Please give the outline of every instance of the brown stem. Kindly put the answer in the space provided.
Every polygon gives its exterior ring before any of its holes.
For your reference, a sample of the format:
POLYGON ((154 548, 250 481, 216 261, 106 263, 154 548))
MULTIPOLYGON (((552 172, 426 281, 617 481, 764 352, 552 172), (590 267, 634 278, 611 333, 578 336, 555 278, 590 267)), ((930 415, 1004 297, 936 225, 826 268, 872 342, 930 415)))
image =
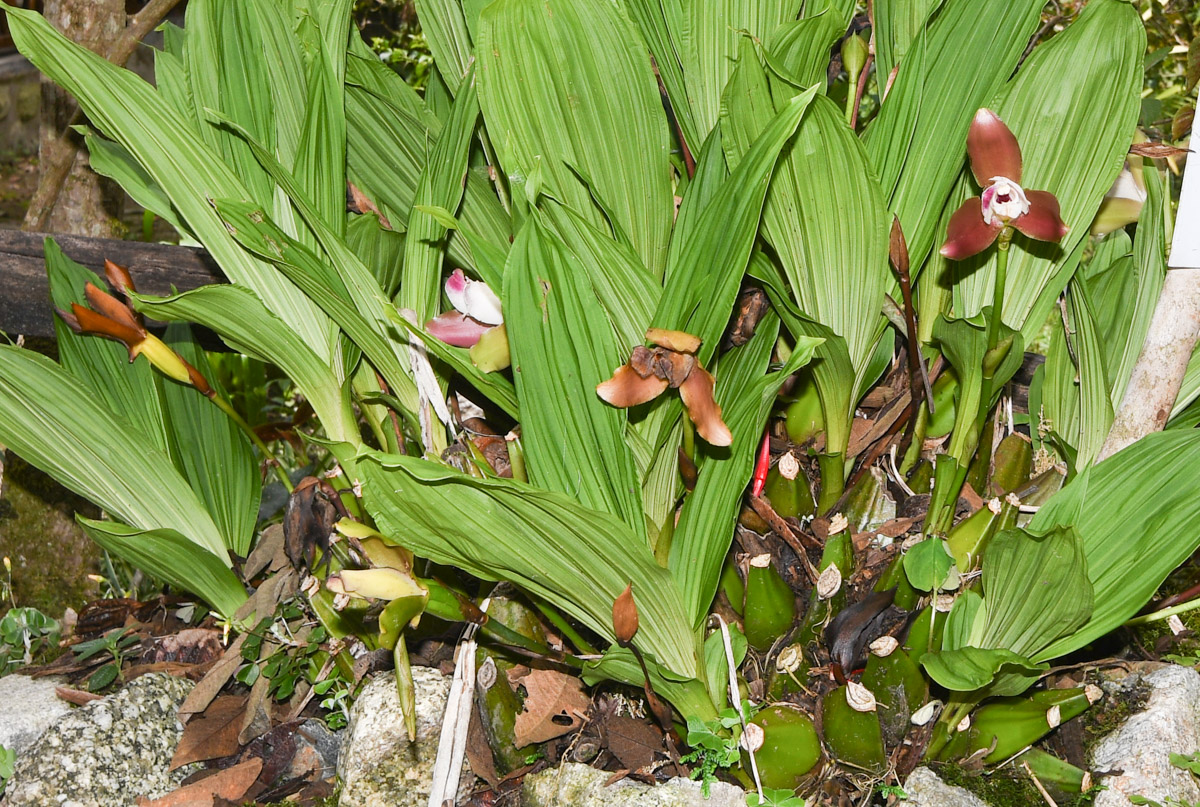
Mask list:
POLYGON ((850 121, 850 126, 853 131, 856 127, 861 103, 867 81, 867 77, 874 60, 874 54, 869 52, 858 79, 852 115, 850 121))

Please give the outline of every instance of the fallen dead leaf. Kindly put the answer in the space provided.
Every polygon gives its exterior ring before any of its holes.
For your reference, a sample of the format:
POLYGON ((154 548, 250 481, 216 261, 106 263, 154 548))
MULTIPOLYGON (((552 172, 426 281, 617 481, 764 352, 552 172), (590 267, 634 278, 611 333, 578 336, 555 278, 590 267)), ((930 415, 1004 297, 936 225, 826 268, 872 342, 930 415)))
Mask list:
POLYGON ((239 747, 238 737, 246 707, 246 696, 223 696, 216 699, 202 714, 198 715, 187 723, 170 765, 171 770, 192 762, 216 759, 235 753, 239 747))
POLYGON ((217 799, 221 799, 240 803, 257 780, 262 764, 262 759, 251 759, 180 788, 159 798, 151 800, 139 796, 136 807, 214 807, 217 799))
POLYGON ((89 703, 104 698, 102 695, 73 688, 64 686, 58 686, 55 688, 56 696, 60 699, 77 706, 83 706, 89 703))
POLYGON ((221 632, 215 629, 201 628, 190 628, 182 630, 175 634, 155 639, 149 658, 144 659, 148 663, 179 662, 189 664, 204 664, 220 658, 224 651, 221 642, 221 632))
POLYGON ((514 667, 509 672, 510 683, 519 684, 524 687, 527 693, 522 712, 517 715, 514 727, 514 741, 517 747, 538 743, 563 735, 577 728, 581 725, 590 705, 590 698, 583 690, 581 681, 575 677, 551 670, 514 667))
POLYGON ((657 754, 663 747, 662 733, 646 722, 627 715, 611 715, 605 721, 604 728, 608 748, 619 761, 622 767, 632 770, 639 770, 653 763, 657 754))
POLYGON ((209 705, 220 692, 242 663, 241 650, 247 638, 247 633, 239 636, 205 677, 198 682, 184 702, 179 711, 180 718, 184 720, 191 715, 205 711, 209 705))

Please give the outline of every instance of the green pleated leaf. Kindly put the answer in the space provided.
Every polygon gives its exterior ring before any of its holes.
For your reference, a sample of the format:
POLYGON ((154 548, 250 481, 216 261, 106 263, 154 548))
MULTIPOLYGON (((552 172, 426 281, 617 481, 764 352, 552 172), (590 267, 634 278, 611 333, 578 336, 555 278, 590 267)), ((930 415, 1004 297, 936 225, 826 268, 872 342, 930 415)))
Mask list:
POLYGON ((685 83, 684 70, 680 62, 679 50, 682 31, 683 3, 679 0, 622 0, 622 7, 638 29, 657 66, 659 76, 667 93, 678 126, 679 134, 687 148, 695 155, 706 140, 707 133, 702 134, 698 131, 685 83))
POLYGON ((895 66, 899 63, 929 19, 940 7, 945 0, 875 0, 873 7, 873 32, 876 50, 876 68, 881 82, 885 82, 895 66))
POLYGON ((958 649, 927 653, 921 657, 921 663, 934 681, 947 689, 958 692, 971 692, 987 686, 999 675, 1006 673, 1022 678, 1032 684, 1035 678, 1031 677, 1047 669, 1047 665, 1039 665, 1018 654, 1006 649, 983 649, 975 647, 965 647, 958 649))
POLYGON ((447 228, 433 216, 421 210, 420 206, 435 206, 456 211, 463 196, 463 178, 467 172, 469 151, 479 112, 472 66, 468 71, 460 88, 450 115, 423 169, 414 200, 414 208, 408 216, 408 232, 403 265, 403 280, 395 301, 398 307, 413 310, 420 323, 439 313, 440 283, 447 228))
POLYGON ((1043 659, 1042 651, 1055 640, 1074 631, 1087 622, 1093 611, 1093 592, 1084 555, 1083 541, 1075 529, 1058 527, 1040 535, 1024 530, 1007 530, 996 535, 988 545, 982 560, 985 624, 980 646, 991 648, 1004 648, 1030 658, 1043 659))
MULTIPOLYGON (((1080 277, 1069 284, 1067 313, 1071 331, 1069 337, 1060 320, 1056 322, 1045 366, 1041 400, 1047 424, 1064 447, 1065 457, 1076 470, 1091 465, 1101 450, 1114 417, 1113 403, 1110 394, 1105 352, 1109 344, 1096 322, 1088 286, 1080 277)), ((1112 334, 1114 342, 1120 336, 1112 334)), ((1120 261, 1129 267, 1130 262, 1120 261)))
POLYGON ((459 568, 484 580, 507 579, 553 605, 609 641, 613 641, 612 604, 628 583, 632 583, 639 611, 638 647, 676 675, 699 677, 703 674, 697 643, 673 580, 667 571, 656 564, 646 541, 615 517, 583 507, 576 498, 508 480, 472 478, 433 463, 409 457, 372 453, 360 456, 364 501, 382 532, 423 557, 459 568))
POLYGON ((222 537, 204 507, 164 452, 148 444, 144 435, 119 414, 105 408, 94 391, 45 357, 17 347, 0 346, 0 442, 68 489, 95 503, 107 512, 140 529, 173 529, 227 567, 230 561, 222 537))
MULTIPOLYGON (((403 80, 369 52, 367 57, 349 56, 347 63, 348 83, 345 96, 347 120, 347 167, 349 179, 380 207, 395 229, 405 229, 429 150, 440 134, 442 123, 403 80)), ((486 176, 473 170, 467 172, 460 217, 464 228, 489 244, 506 252, 511 238, 511 222, 486 176)), ((476 265, 472 250, 456 232, 450 237, 447 250, 452 261, 468 268, 476 265)))
POLYGON ((338 378, 329 364, 308 348, 298 335, 267 309, 255 295, 245 288, 229 285, 211 285, 182 294, 159 298, 136 296, 136 308, 157 320, 194 322, 215 331, 234 351, 246 354, 261 361, 276 364, 297 386, 313 408, 330 438, 336 440, 357 439, 358 432, 338 378))
MULTIPOLYGON (((913 267, 920 267, 929 251, 945 234, 934 230, 945 199, 964 162, 967 131, 978 107, 986 106, 1012 73, 1038 25, 1044 3, 1039 0, 985 3, 974 0, 946 0, 936 20, 910 44, 897 76, 878 114, 863 137, 891 210, 900 218, 913 267)), ((1048 83, 1065 83, 1060 75, 1048 83)), ((886 74, 880 73, 880 81, 886 83, 886 74)))
POLYGON ((376 215, 368 213, 362 215, 348 214, 345 239, 348 247, 372 273, 386 296, 391 297, 400 283, 405 245, 405 234, 384 228, 376 215))
MULTIPOLYGON (((784 144, 794 134, 816 93, 813 88, 786 103, 762 131, 729 177, 714 190, 702 206, 698 203, 689 207, 688 224, 680 224, 672 241, 666 276, 667 283, 653 321, 655 327, 686 332, 701 337, 702 343, 698 358, 704 364, 714 355, 734 302, 753 246, 772 173, 784 144)), ((695 192, 705 189, 692 184, 688 191, 695 192)))
POLYGON ((1094 466, 1086 477, 1079 477, 1043 505, 1028 527, 1032 531, 1048 529, 1066 520, 1079 533, 1095 605, 1091 617, 1084 625, 1039 652, 1037 658, 1047 660, 1073 652, 1110 631, 1135 614, 1149 600, 1166 576, 1200 547, 1200 479, 1195 470, 1200 459, 1200 435, 1193 431, 1171 431, 1151 434, 1094 466), (1083 490, 1081 502, 1077 492, 1083 490))
MULTIPOLYGON (((91 388, 92 394, 112 411, 121 413, 156 449, 167 451, 167 434, 164 424, 164 414, 154 370, 147 360, 130 362, 128 352, 121 344, 104 338, 74 334, 59 318, 55 316, 55 330, 60 362, 64 369, 91 388)), ((52 238, 45 238, 44 251, 52 301, 57 308, 70 312, 72 302, 89 307, 83 292, 85 284, 90 282, 102 289, 108 289, 107 284, 96 274, 66 257, 52 238)))
POLYGON ((247 593, 235 574, 214 555, 193 543, 176 531, 169 529, 137 529, 115 522, 93 520, 77 515, 77 521, 89 537, 102 547, 182 591, 191 592, 199 596, 225 618, 231 619, 247 598, 247 593))
MULTIPOLYGON (((170 440, 169 453, 175 465, 208 509, 229 550, 243 558, 248 556, 256 525, 262 486, 257 460, 248 438, 230 418, 195 388, 163 378, 162 397, 170 440)), ((187 325, 174 323, 168 327, 164 341, 196 368, 223 397, 229 398, 221 387, 205 353, 197 343, 187 325)))
POLYGON ((251 258, 235 243, 207 200, 214 197, 250 198, 251 193, 211 147, 204 143, 195 127, 140 78, 64 38, 38 13, 6 8, 11 29, 19 48, 41 71, 78 99, 88 118, 100 131, 126 148, 171 200, 188 229, 202 242, 231 280, 248 286, 314 350, 328 358, 333 324, 311 303, 272 269, 251 258))
MULTIPOLYGON (((341 40, 334 51, 330 42, 324 42, 310 60, 308 75, 308 94, 304 121, 292 174, 321 222, 336 236, 344 235, 346 202, 346 122, 343 95, 344 90, 345 30, 331 21, 323 34, 336 40, 338 31, 342 31, 341 40)), ((255 136, 253 130, 246 129, 247 142, 254 157, 273 183, 278 181, 251 140, 273 155, 269 142, 255 136)), ((348 0, 339 0, 331 4, 322 4, 323 13, 341 6, 345 8, 349 19, 348 0)), ((298 226, 293 229, 300 243, 309 243, 304 228, 298 226)), ((294 200, 295 194, 287 192, 294 200)))
POLYGON ((235 238, 251 253, 278 266, 283 273, 327 313, 363 352, 388 383, 393 394, 411 411, 416 411, 416 390, 407 361, 407 339, 389 338, 395 327, 387 312, 393 310, 372 277, 344 243, 335 237, 322 237, 322 244, 338 244, 339 262, 328 264, 288 236, 269 219, 259 206, 219 199, 214 205, 227 222, 235 238))
POLYGON ((84 137, 89 155, 89 164, 96 173, 114 180, 139 205, 165 221, 182 234, 188 234, 166 194, 132 156, 129 152, 118 144, 90 133, 84 137))
POLYGON ((819 342, 815 339, 800 338, 787 362, 777 372, 767 373, 779 328, 778 318, 770 314, 759 323, 752 341, 722 356, 715 368, 716 385, 714 395, 734 439, 729 448, 716 448, 698 443, 699 478, 692 493, 686 498, 672 541, 668 564, 696 629, 700 629, 717 588, 722 563, 728 551, 741 505, 742 494, 751 476, 761 435, 780 385, 795 371, 810 361, 819 342))
POLYGON ((742 42, 748 36, 763 42, 782 24, 796 19, 803 3, 799 0, 711 0, 707 2, 682 3, 681 25, 676 36, 687 91, 699 138, 703 141, 719 121, 722 98, 727 82, 735 67, 742 42))
POLYGON ((839 14, 826 5, 823 9, 806 14, 805 19, 786 22, 778 27, 766 40, 765 56, 774 81, 782 80, 798 88, 804 88, 818 83, 823 86, 827 80, 831 48, 846 31, 846 25, 839 14))
MULTIPOLYGON (((818 96, 778 164, 763 212, 763 231, 778 258, 794 300, 805 318, 821 325, 843 340, 852 372, 845 376, 822 372, 817 380, 825 411, 828 451, 837 455, 845 451, 854 406, 866 382, 873 353, 886 324, 881 312, 885 293, 894 285, 887 260, 889 218, 882 195, 862 147, 831 100, 818 96)), ((774 106, 766 78, 750 46, 743 47, 739 68, 730 83, 722 128, 727 157, 732 165, 744 153, 774 106)), ((836 349, 830 340, 817 353, 836 349)))
POLYGON ((612 514, 624 521, 635 535, 645 537, 645 524, 638 481, 632 457, 624 441, 626 412, 608 405, 595 393, 598 386, 629 358, 618 351, 614 332, 587 280, 587 272, 534 215, 518 235, 506 268, 503 298, 515 383, 521 407, 523 445, 529 479, 537 486, 572 496, 586 507, 612 514))
MULTIPOLYGON (((1030 315, 1042 298, 1054 299, 1069 280, 1059 272, 1085 237, 1101 201, 1121 169, 1131 143, 1140 108, 1145 31, 1136 9, 1121 0, 1098 0, 1088 5, 1068 29, 1035 50, 1014 79, 1009 83, 993 108, 1015 134, 1023 154, 1022 184, 1026 188, 1054 192, 1070 232, 1060 245, 1037 242, 1016 234, 1010 252, 1004 307, 1005 322, 1020 330, 1028 342, 1042 326, 1044 320, 1030 315)), ((972 316, 991 300, 996 252, 992 250, 986 267, 963 278, 955 290, 955 312, 961 316, 972 316)))
POLYGON ((575 212, 550 200, 543 200, 540 209, 564 245, 577 257, 579 265, 587 271, 593 291, 605 310, 616 334, 620 353, 627 356, 635 346, 643 344, 646 331, 662 293, 662 288, 629 246, 615 241, 575 212))
POLYGON ((460 85, 469 72, 473 49, 471 37, 461 0, 418 0, 415 4, 419 21, 438 71, 451 94, 457 96, 460 85))
POLYGON ((480 16, 479 93, 487 129, 506 174, 524 181, 539 171, 550 194, 598 225, 609 226, 629 239, 644 263, 657 278, 662 275, 674 212, 667 123, 650 62, 636 30, 620 9, 609 3, 581 3, 570 0, 496 0, 480 16), (593 194, 614 219, 606 223, 593 200, 593 194), (582 184, 575 170, 590 179, 590 188, 582 184))

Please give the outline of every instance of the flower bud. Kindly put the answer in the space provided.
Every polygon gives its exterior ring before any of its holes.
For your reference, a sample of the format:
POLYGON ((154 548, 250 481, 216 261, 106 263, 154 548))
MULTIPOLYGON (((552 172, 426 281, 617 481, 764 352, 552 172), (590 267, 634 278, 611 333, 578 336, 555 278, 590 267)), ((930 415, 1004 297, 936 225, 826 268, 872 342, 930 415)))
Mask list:
POLYGON ((625 589, 614 602, 613 609, 613 620, 614 634, 619 644, 626 645, 631 642, 638 630, 639 624, 638 613, 632 590, 632 585, 628 584, 625 589))

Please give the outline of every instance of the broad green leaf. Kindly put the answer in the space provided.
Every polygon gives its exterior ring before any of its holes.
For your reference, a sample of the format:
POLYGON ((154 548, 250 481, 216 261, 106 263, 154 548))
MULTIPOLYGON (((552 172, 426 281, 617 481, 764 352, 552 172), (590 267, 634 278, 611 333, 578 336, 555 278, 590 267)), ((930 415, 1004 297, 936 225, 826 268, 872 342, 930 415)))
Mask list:
POLYGON ((1085 624, 1093 610, 1093 592, 1080 535, 1070 527, 1056 527, 1040 535, 1020 529, 1006 530, 996 535, 988 545, 982 560, 985 625, 980 645, 989 648, 1004 648, 1036 660, 1047 658, 1042 652, 1050 643, 1085 624))
POLYGON ((662 276, 674 212, 667 124, 649 59, 633 26, 618 7, 606 2, 579 3, 572 0, 495 0, 480 14, 479 95, 487 130, 507 176, 528 180, 539 167, 550 194, 598 225, 607 224, 591 199, 593 192, 614 217, 607 225, 627 236, 643 262, 657 278, 662 276), (591 189, 579 182, 575 169, 590 179, 591 189))
MULTIPOLYGON (((91 394, 112 411, 121 413, 149 444, 164 452, 167 448, 167 434, 164 424, 164 414, 154 370, 147 360, 130 362, 127 350, 121 344, 99 337, 74 334, 59 318, 55 316, 55 330, 61 366, 91 389, 91 394)), ((84 287, 89 281, 102 289, 108 288, 105 282, 94 273, 66 257, 53 239, 48 237, 43 244, 52 300, 57 309, 70 312, 72 302, 89 307, 84 296, 84 287)))
POLYGON ((955 600, 951 610, 946 619, 942 637, 942 650, 955 650, 969 646, 977 645, 982 637, 984 612, 982 607, 983 599, 979 593, 973 589, 965 589, 955 600))
POLYGON ((591 224, 582 216, 566 207, 545 198, 540 206, 545 220, 552 227, 567 249, 574 253, 580 266, 587 271, 594 293, 604 307, 615 332, 621 354, 628 355, 635 346, 643 344, 646 331, 662 293, 662 288, 640 261, 632 248, 617 242, 591 224))
POLYGON ((9 7, 5 9, 17 46, 41 71, 77 98, 90 121, 104 134, 124 146, 168 196, 189 230, 202 242, 231 280, 249 287, 321 357, 330 359, 332 324, 311 302, 270 268, 250 257, 236 244, 207 200, 218 197, 250 198, 250 191, 200 137, 195 127, 155 93, 154 89, 140 78, 64 38, 38 13, 9 7))
POLYGON ((375 214, 368 213, 363 215, 349 214, 345 237, 346 245, 374 275, 384 295, 390 297, 394 294, 400 282, 405 244, 405 234, 384 228, 375 214))
POLYGON ((695 221, 682 236, 678 231, 672 241, 666 276, 667 283, 653 321, 654 326, 694 334, 703 341, 697 358, 704 364, 714 355, 736 297, 753 245, 772 173, 784 144, 794 134, 816 93, 815 87, 786 103, 761 132, 732 173, 701 208, 694 211, 695 221))
MULTIPOLYGON (((1092 465, 1103 445, 1114 417, 1105 355, 1106 347, 1111 344, 1097 326, 1086 281, 1077 276, 1068 286, 1067 311, 1071 333, 1067 333, 1061 319, 1055 324, 1045 366, 1041 398, 1046 424, 1064 444, 1066 458, 1075 469, 1092 465)), ((1110 334, 1113 343, 1120 338, 1120 334, 1110 334)))
POLYGON ((947 551, 943 539, 931 537, 918 543, 907 550, 903 556, 904 571, 912 587, 924 592, 932 592, 937 590, 945 580, 954 561, 947 551))
POLYGON ((100 546, 180 590, 197 594, 225 618, 232 618, 247 598, 245 589, 234 573, 216 556, 171 529, 136 529, 117 522, 93 520, 77 515, 77 521, 90 538, 100 546))
MULTIPOLYGON (((342 6, 348 13, 340 25, 330 22, 328 30, 322 28, 322 33, 336 41, 340 30, 340 40, 334 51, 332 42, 323 42, 309 62, 306 113, 294 166, 291 172, 321 222, 335 235, 343 237, 345 228, 346 192, 345 154, 347 137, 344 98, 345 23, 349 18, 349 0, 339 0, 319 6, 324 13, 342 6)), ((269 166, 264 163, 254 144, 259 143, 275 156, 267 141, 258 138, 252 130, 247 129, 247 144, 262 168, 274 182, 278 182, 269 166)), ((305 244, 311 243, 302 228, 297 225, 293 237, 305 244)), ((296 193, 284 190, 295 203, 296 193)), ((306 220, 309 228, 314 226, 306 220)))
POLYGON ((450 115, 424 166, 414 199, 414 208, 408 216, 408 231, 403 264, 403 279, 396 300, 397 307, 414 310, 418 322, 424 322, 439 312, 441 270, 447 229, 431 215, 420 210, 420 206, 436 206, 456 211, 463 196, 463 178, 468 168, 468 158, 476 121, 479 114, 473 65, 464 77, 450 115))
MULTIPOLYGON (((945 0, 937 19, 911 42, 891 89, 863 138, 890 208, 900 219, 913 267, 920 267, 929 251, 945 234, 934 231, 944 201, 964 163, 967 131, 977 109, 987 105, 1015 69, 1039 23, 1043 0, 1015 0, 998 3, 981 3, 976 0, 945 0)), ((879 73, 880 82, 886 83, 886 74, 879 73)))
POLYGON ((94 171, 115 181, 139 205, 165 221, 182 234, 188 234, 166 194, 139 164, 128 151, 118 144, 100 137, 93 133, 88 133, 84 138, 89 154, 89 164, 94 171))
POLYGON ((612 514, 624 521, 636 536, 645 537, 645 523, 638 481, 632 457, 624 441, 626 414, 600 400, 595 389, 630 357, 620 354, 612 328, 589 284, 587 272, 553 234, 547 231, 537 216, 531 216, 513 246, 506 269, 503 299, 516 389, 521 406, 522 434, 529 479, 541 487, 571 496, 587 507, 612 514))
POLYGON ((701 147, 708 137, 698 132, 685 84, 684 69, 680 62, 679 46, 682 27, 683 0, 622 0, 621 6, 640 31, 642 37, 653 58, 676 120, 678 138, 694 155, 701 147))
POLYGON ((1081 537, 1087 572, 1094 594, 1094 609, 1087 623, 1039 652, 1037 658, 1050 659, 1070 653, 1109 632, 1136 613, 1148 601, 1168 574, 1200 547, 1200 479, 1194 471, 1200 461, 1200 435, 1193 431, 1171 431, 1151 434, 1092 467, 1089 476, 1077 478, 1042 506, 1028 527, 1032 531, 1055 525, 1065 508, 1078 508, 1070 521, 1081 537), (1073 490, 1083 482, 1087 487, 1082 502, 1072 502, 1073 490))
MULTIPOLYGON (((718 691, 716 687, 693 677, 680 676, 665 668, 650 655, 642 651, 654 691, 664 697, 685 717, 703 720, 715 720, 719 714, 711 694, 718 691)), ((645 679, 641 666, 630 650, 611 645, 600 659, 586 662, 581 677, 585 684, 592 685, 604 681, 619 681, 638 689, 643 688, 645 679)), ((726 689, 721 691, 722 698, 715 703, 722 703, 728 698, 726 689)))
MULTIPOLYGON (((1068 279, 1058 272, 1085 238, 1101 200, 1120 171, 1132 139, 1139 112, 1146 32, 1135 8, 1120 0, 1097 0, 1088 4, 1068 29, 1036 49, 993 106, 1018 139, 1023 155, 1022 185, 1056 194, 1069 233, 1060 245, 1033 241, 1017 234, 1010 250, 1004 306, 1004 319, 1030 341, 1044 321, 1029 315, 1042 297, 1056 298, 1068 279)), ((965 278, 955 289, 955 312, 960 316, 972 316, 989 303, 994 282, 995 251, 990 251, 987 266, 965 278)))
POLYGON ((742 494, 751 476, 759 441, 780 385, 793 373, 812 359, 820 340, 800 338, 786 364, 777 372, 767 373, 779 328, 778 319, 770 314, 759 323, 752 341, 722 356, 715 368, 716 385, 714 396, 722 411, 722 418, 733 434, 732 446, 723 449, 705 445, 697 450, 699 477, 695 488, 684 502, 671 544, 668 564, 696 630, 701 628, 717 588, 722 563, 728 551, 741 505, 742 494))
POLYGON ((388 383, 393 393, 409 411, 416 411, 416 389, 406 362, 407 340, 394 338, 395 325, 386 314, 391 308, 372 277, 342 242, 333 237, 321 242, 341 244, 340 262, 333 264, 342 270, 340 276, 313 254, 274 225, 259 207, 220 199, 213 204, 227 222, 235 238, 251 253, 274 264, 328 314, 360 348, 388 383))
POLYGON ((554 605, 610 642, 614 640, 611 617, 613 603, 627 585, 632 583, 640 617, 638 647, 678 676, 699 677, 703 675, 698 645, 671 574, 656 564, 646 541, 615 517, 583 507, 574 497, 507 480, 472 478, 431 462, 403 456, 369 453, 361 455, 358 468, 364 482, 363 499, 383 534, 433 562, 452 565, 485 580, 506 579, 554 605))
POLYGON ((96 503, 107 512, 140 529, 173 529, 228 567, 230 560, 220 533, 202 504, 173 466, 165 453, 153 446, 121 415, 100 404, 95 392, 47 358, 14 346, 0 346, 0 442, 68 489, 96 503))
MULTIPOLYGON (((883 197, 863 149, 832 100, 818 96, 777 166, 763 213, 763 231, 779 260, 796 303, 807 319, 822 325, 844 341, 852 373, 845 377, 832 373, 832 362, 817 376, 817 384, 825 409, 828 453, 844 453, 854 406, 868 381, 867 372, 886 323, 881 313, 886 292, 894 285, 887 259, 889 219, 883 197)), ((733 164, 753 140, 773 105, 763 70, 749 47, 744 47, 739 67, 730 84, 722 131, 728 160, 733 164)), ((836 348, 828 339, 817 355, 836 348)))
POLYGON ((939 9, 944 0, 875 0, 873 7, 873 34, 876 50, 876 69, 881 82, 885 82, 934 13, 939 9))
POLYGON ((773 84, 778 93, 784 89, 777 81, 786 82, 796 88, 805 88, 814 84, 823 85, 827 82, 831 48, 846 31, 846 26, 840 14, 827 5, 819 11, 807 13, 804 19, 786 22, 778 27, 766 40, 765 54, 768 69, 772 72, 773 84))
POLYGON ((181 294, 160 298, 136 296, 135 306, 152 318, 168 321, 189 321, 208 327, 219 335, 233 350, 279 366, 298 388, 312 406, 330 439, 357 441, 358 430, 340 381, 329 365, 304 344, 298 335, 267 309, 250 290, 233 285, 212 285, 181 294))
POLYGON ((921 659, 921 663, 934 681, 949 690, 959 692, 973 692, 989 685, 998 676, 1016 676, 1031 683, 1036 679, 1031 677, 1047 669, 1048 665, 1035 663, 1025 657, 1006 649, 983 649, 969 646, 957 649, 926 653, 921 659))
POLYGON ((742 42, 748 36, 763 42, 781 25, 798 17, 802 0, 710 0, 706 2, 683 2, 681 16, 682 27, 677 29, 677 45, 688 97, 700 140, 704 140, 719 121, 722 99, 728 80, 734 69, 742 42))
MULTIPOLYGON (((228 416, 196 389, 164 378, 162 382, 162 396, 170 442, 169 453, 174 463, 209 511, 229 550, 243 558, 249 554, 258 515, 262 486, 257 460, 248 438, 228 416)), ((207 356, 197 343, 186 325, 174 322, 167 330, 165 341, 204 376, 219 394, 228 399, 209 363, 207 356)))
POLYGON ((461 84, 470 71, 473 54, 472 34, 468 27, 461 0, 416 0, 415 5, 419 21, 438 71, 451 94, 457 98, 461 84))

